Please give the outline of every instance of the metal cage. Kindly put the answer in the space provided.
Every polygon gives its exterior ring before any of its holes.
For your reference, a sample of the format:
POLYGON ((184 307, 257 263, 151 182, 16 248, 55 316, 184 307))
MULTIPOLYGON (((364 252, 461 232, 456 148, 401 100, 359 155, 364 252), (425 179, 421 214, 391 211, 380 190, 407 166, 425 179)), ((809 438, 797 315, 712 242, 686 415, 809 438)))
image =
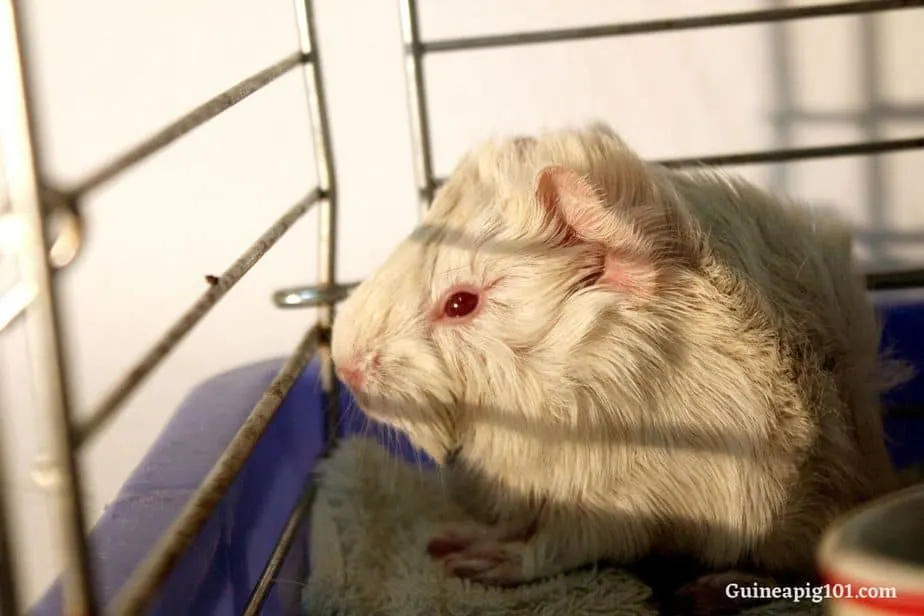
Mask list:
MULTIPOLYGON (((26 315, 29 336, 36 350, 32 359, 36 385, 49 393, 42 413, 51 424, 56 452, 52 470, 56 477, 66 560, 64 583, 66 613, 92 616, 104 610, 97 602, 89 555, 82 480, 78 458, 81 448, 117 414, 128 397, 210 311, 302 216, 315 207, 319 208, 318 279, 323 286, 334 282, 336 188, 324 91, 311 0, 295 0, 295 15, 299 36, 299 49, 210 99, 70 187, 51 187, 42 180, 42 159, 36 143, 28 58, 24 52, 21 1, 4 0, 0 17, 0 40, 3 44, 0 88, 6 99, 0 119, 9 186, 10 222, 20 226, 26 238, 19 254, 24 279, 2 297, 0 327, 26 315), (318 185, 284 213, 219 276, 208 278, 208 289, 118 381, 83 422, 75 420, 60 325, 62 306, 56 286, 57 276, 75 257, 82 242, 81 199, 115 177, 294 69, 303 71, 313 135, 318 185)), ((316 353, 323 355, 333 313, 333 301, 321 304, 318 322, 304 336, 211 471, 164 536, 124 586, 107 611, 117 614, 139 614, 145 609, 168 573, 202 528, 216 504, 225 493, 302 370, 316 353)), ((7 503, 0 504, 0 612, 12 616, 24 611, 17 590, 6 517, 7 503)), ((257 613, 295 533, 288 525, 252 597, 246 613, 257 613)), ((337 397, 329 360, 323 362, 322 380, 331 401, 337 397)), ((293 519, 301 519, 308 507, 310 491, 293 513, 293 519)))
MULTIPOLYGON (((65 608, 68 614, 98 615, 104 608, 96 599, 89 556, 79 452, 118 412, 127 398, 294 223, 313 207, 320 208, 318 284, 275 292, 273 302, 281 308, 319 307, 318 323, 307 332, 184 510, 116 597, 106 613, 129 615, 142 613, 230 485, 299 374, 316 353, 322 357, 322 386, 327 395, 327 434, 332 438, 337 420, 337 385, 331 370, 328 343, 334 308, 358 283, 338 283, 335 273, 337 191, 311 0, 295 0, 300 49, 212 98, 72 186, 52 187, 43 182, 41 153, 36 146, 28 62, 22 45, 21 0, 5 0, 0 18, 0 90, 8 100, 0 109, 0 132, 8 168, 10 223, 20 226, 26 239, 18 251, 24 272, 23 281, 0 298, 0 330, 22 315, 28 316, 29 335, 37 351, 32 359, 38 386, 49 392, 43 413, 54 431, 61 528, 66 539, 65 608), (75 420, 59 322, 62 307, 56 287, 57 276, 72 260, 82 246, 81 198, 129 168, 297 67, 305 74, 319 185, 281 215, 222 275, 208 279, 209 288, 125 374, 83 422, 75 420)), ((425 213, 443 179, 434 176, 424 62, 429 54, 589 39, 849 15, 924 7, 924 0, 878 0, 846 2, 554 30, 425 41, 420 37, 418 0, 399 0, 405 54, 407 93, 421 212, 425 213)), ((754 164, 885 153, 924 148, 924 137, 814 147, 737 153, 659 161, 668 166, 754 164)), ((244 610, 247 615, 258 613, 299 526, 311 508, 314 487, 308 484, 244 610)), ((23 612, 12 564, 5 494, 0 490, 0 613, 12 615, 23 612)), ((924 286, 924 269, 869 274, 868 286, 873 289, 924 286)))

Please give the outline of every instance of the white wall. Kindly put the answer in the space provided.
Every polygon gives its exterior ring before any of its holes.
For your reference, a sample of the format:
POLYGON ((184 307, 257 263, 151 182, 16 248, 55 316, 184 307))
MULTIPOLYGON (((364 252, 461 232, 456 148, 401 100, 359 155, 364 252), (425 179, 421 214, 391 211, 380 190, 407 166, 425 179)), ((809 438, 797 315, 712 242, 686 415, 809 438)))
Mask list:
MULTIPOLYGON (((205 288, 204 274, 220 272, 282 211, 315 183, 301 77, 295 71, 92 195, 86 204, 88 245, 63 278, 77 407, 84 412, 205 288)), ((428 62, 438 172, 446 173, 464 148, 495 131, 523 131, 596 117, 612 121, 645 157, 665 157, 780 146, 771 118, 782 103, 771 26, 750 26, 445 55, 428 62)), ((290 0, 161 0, 156 2, 32 0, 26 3, 32 54, 40 90, 38 115, 49 176, 59 182, 74 181, 186 110, 296 49, 290 0)), ((417 220, 396 2, 317 0, 317 12, 341 190, 340 274, 347 280, 366 275, 417 220)), ((270 293, 280 287, 314 280, 316 217, 308 216, 268 255, 157 371, 85 457, 92 518, 97 517, 191 386, 216 372, 254 360, 286 353, 314 316, 307 312, 282 312, 271 307, 270 293)), ((904 107, 904 118, 874 122, 882 138, 924 133, 924 11, 908 11, 875 17, 812 20, 783 27, 794 104, 814 112, 849 117, 790 123, 791 146, 852 141, 871 137, 850 112, 868 110, 870 93, 863 77, 864 53, 873 55, 880 104, 904 107), (862 24, 871 24, 876 38, 869 50, 862 24)), ((922 152, 795 164, 782 171, 759 166, 744 170, 753 179, 841 211, 857 224, 859 238, 886 233, 887 247, 877 252, 857 242, 865 261, 886 266, 924 259, 924 218, 920 208, 922 152)), ((550 0, 428 0, 423 3, 426 38, 598 23, 770 6, 772 0, 572 0, 567 3, 550 0)), ((48 497, 32 484, 28 474, 42 438, 27 387, 22 331, 13 330, 2 337, 2 437, 12 463, 13 480, 4 486, 16 501, 19 550, 32 553, 25 572, 29 598, 35 597, 57 570, 48 497)))

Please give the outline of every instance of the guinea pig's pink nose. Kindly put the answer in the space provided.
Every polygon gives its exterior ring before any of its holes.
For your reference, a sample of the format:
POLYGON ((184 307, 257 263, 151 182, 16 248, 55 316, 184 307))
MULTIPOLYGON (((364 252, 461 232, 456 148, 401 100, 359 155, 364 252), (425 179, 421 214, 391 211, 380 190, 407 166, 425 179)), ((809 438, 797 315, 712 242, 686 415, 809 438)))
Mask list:
POLYGON ((356 364, 350 363, 337 365, 335 371, 340 380, 350 388, 355 391, 361 390, 365 380, 365 376, 362 370, 356 364))

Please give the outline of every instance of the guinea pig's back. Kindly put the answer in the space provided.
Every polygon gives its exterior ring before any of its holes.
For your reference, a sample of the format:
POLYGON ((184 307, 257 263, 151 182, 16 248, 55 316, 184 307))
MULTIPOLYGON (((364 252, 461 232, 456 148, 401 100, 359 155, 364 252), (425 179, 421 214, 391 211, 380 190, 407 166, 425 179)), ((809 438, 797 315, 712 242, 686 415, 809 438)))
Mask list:
MULTIPOLYGON (((740 179, 710 171, 672 172, 674 187, 686 214, 692 217, 709 257, 717 259, 757 297, 758 303, 776 325, 780 339, 795 355, 801 371, 814 371, 804 362, 815 362, 817 378, 834 378, 839 392, 842 419, 847 422, 873 483, 886 490, 894 484, 893 473, 884 443, 879 396, 886 385, 901 381, 899 373, 881 360, 879 353, 880 326, 854 259, 852 235, 848 227, 835 216, 782 200, 740 179)), ((822 415, 832 409, 816 409, 822 415)))
MULTIPOLYGON (((857 276, 852 259, 850 233, 832 217, 813 212, 808 208, 788 203, 740 179, 717 172, 702 170, 690 172, 675 172, 671 176, 683 215, 691 218, 706 259, 714 262, 758 296, 760 303, 778 325, 786 328, 789 335, 802 337, 820 352, 835 352, 835 347, 852 346, 845 342, 851 327, 861 321, 876 324, 869 300, 856 294, 857 276)), ((862 347, 866 352, 875 347, 875 337, 867 334, 862 347)))

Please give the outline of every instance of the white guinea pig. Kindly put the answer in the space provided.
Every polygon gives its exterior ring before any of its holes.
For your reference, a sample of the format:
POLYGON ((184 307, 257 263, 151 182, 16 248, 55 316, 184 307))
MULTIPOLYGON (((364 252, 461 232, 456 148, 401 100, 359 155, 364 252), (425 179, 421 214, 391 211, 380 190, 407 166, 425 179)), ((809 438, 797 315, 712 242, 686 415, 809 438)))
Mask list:
POLYGON ((444 467, 458 501, 472 514, 472 525, 448 528, 432 539, 431 550, 453 574, 489 584, 518 584, 602 560, 629 562, 659 550, 680 551, 715 569, 745 565, 772 572, 811 571, 816 540, 835 515, 893 486, 893 473, 883 441, 879 396, 886 386, 874 311, 852 262, 850 231, 836 221, 786 203, 739 179, 710 170, 676 171, 643 162, 610 128, 597 124, 524 138, 494 140, 467 154, 440 190, 423 222, 341 306, 333 329, 332 354, 340 375, 368 416, 400 430, 444 467))

